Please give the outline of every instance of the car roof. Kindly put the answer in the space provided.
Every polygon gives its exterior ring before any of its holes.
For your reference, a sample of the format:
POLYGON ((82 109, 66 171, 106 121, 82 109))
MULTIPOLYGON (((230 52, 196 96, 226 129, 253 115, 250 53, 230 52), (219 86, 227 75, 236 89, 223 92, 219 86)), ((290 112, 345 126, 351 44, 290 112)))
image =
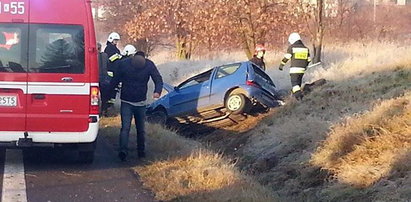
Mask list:
POLYGON ((241 65, 245 63, 250 63, 249 61, 246 61, 242 62, 238 62, 230 63, 222 65, 216 66, 201 72, 190 77, 188 78, 192 78, 207 72, 211 70, 215 70, 213 69, 225 66, 229 66, 238 64, 242 64, 241 65))

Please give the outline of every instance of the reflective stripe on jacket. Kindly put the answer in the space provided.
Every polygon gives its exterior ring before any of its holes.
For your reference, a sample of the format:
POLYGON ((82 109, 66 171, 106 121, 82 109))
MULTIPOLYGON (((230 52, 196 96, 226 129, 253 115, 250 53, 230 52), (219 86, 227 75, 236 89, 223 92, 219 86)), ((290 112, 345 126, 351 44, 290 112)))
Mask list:
POLYGON ((307 68, 295 67, 291 67, 290 70, 290 74, 296 73, 300 73, 304 74, 306 69, 307 68))

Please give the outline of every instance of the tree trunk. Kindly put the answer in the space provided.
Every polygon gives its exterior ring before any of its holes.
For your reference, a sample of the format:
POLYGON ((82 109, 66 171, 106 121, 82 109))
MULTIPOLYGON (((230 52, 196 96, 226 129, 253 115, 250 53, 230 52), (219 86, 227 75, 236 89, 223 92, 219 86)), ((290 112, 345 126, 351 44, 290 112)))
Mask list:
POLYGON ((189 60, 191 58, 191 54, 189 50, 189 46, 187 45, 187 41, 186 37, 182 36, 177 36, 176 47, 176 55, 179 60, 189 60))
POLYGON ((313 45, 314 47, 313 46, 314 52, 314 56, 313 60, 312 60, 314 64, 320 62, 321 62, 321 61, 322 45, 313 44, 315 45, 313 45))
POLYGON ((317 18, 317 28, 316 32, 313 47, 314 45, 314 54, 313 63, 316 63, 321 62, 322 45, 323 41, 324 33, 323 11, 324 4, 323 0, 317 0, 317 14, 316 12, 317 18))
POLYGON ((248 59, 251 59, 253 56, 253 52, 251 51, 252 49, 250 46, 249 42, 246 40, 242 43, 244 44, 243 46, 243 50, 245 53, 248 59))
POLYGON ((242 39, 242 48, 247 57, 247 58, 251 59, 253 55, 252 56, 251 45, 249 39, 248 35, 247 37, 247 32, 244 30, 242 30, 241 41, 242 39))

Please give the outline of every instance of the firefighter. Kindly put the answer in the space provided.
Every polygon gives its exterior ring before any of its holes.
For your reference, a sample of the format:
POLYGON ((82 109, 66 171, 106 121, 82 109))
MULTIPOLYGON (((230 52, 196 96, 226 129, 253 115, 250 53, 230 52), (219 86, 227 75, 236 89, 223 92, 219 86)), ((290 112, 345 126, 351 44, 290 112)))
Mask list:
POLYGON ((292 87, 292 94, 297 100, 301 100, 303 96, 301 89, 302 81, 303 76, 308 65, 311 61, 309 50, 303 43, 299 34, 297 33, 291 33, 288 40, 290 44, 288 48, 287 52, 281 62, 279 69, 281 72, 283 69, 285 64, 290 60, 291 60, 290 70, 290 74, 292 87))
POLYGON ((255 52, 253 56, 254 57, 250 59, 250 61, 257 65, 264 70, 266 69, 266 66, 264 61, 264 57, 266 50, 263 44, 257 44, 255 48, 255 52))
MULTIPOLYGON (((115 32, 113 32, 109 34, 104 52, 105 53, 107 54, 108 58, 107 73, 110 78, 114 77, 115 72, 119 63, 119 61, 122 57, 120 50, 116 47, 120 39, 120 35, 115 32)), ((102 109, 104 110, 108 110, 111 106, 113 106, 115 101, 115 97, 108 97, 106 103, 101 104, 106 107, 102 109)), ((112 93, 106 92, 105 93, 103 89, 101 94, 105 94, 108 95, 112 93)))
POLYGON ((110 78, 108 75, 107 71, 108 61, 108 57, 106 53, 102 52, 101 48, 102 48, 101 42, 97 44, 98 50, 98 54, 99 74, 99 83, 102 103, 101 104, 101 115, 105 116, 107 115, 108 103, 107 103, 110 98, 109 88, 110 78))
POLYGON ((108 71, 110 77, 113 77, 115 70, 116 65, 115 63, 116 61, 121 59, 122 57, 120 50, 117 47, 117 45, 120 39, 120 35, 118 33, 114 32, 112 32, 108 37, 105 50, 104 51, 108 56, 109 60, 108 71))

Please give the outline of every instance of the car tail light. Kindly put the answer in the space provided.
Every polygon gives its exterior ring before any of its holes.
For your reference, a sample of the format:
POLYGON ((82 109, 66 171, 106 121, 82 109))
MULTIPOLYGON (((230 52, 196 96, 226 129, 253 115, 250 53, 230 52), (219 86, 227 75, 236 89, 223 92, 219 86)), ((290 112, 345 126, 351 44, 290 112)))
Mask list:
POLYGON ((99 114, 99 103, 100 99, 99 92, 99 88, 97 87, 91 87, 90 92, 90 114, 99 114))
POLYGON ((255 87, 260 88, 262 87, 257 83, 256 82, 251 80, 247 80, 246 83, 246 85, 255 87))

